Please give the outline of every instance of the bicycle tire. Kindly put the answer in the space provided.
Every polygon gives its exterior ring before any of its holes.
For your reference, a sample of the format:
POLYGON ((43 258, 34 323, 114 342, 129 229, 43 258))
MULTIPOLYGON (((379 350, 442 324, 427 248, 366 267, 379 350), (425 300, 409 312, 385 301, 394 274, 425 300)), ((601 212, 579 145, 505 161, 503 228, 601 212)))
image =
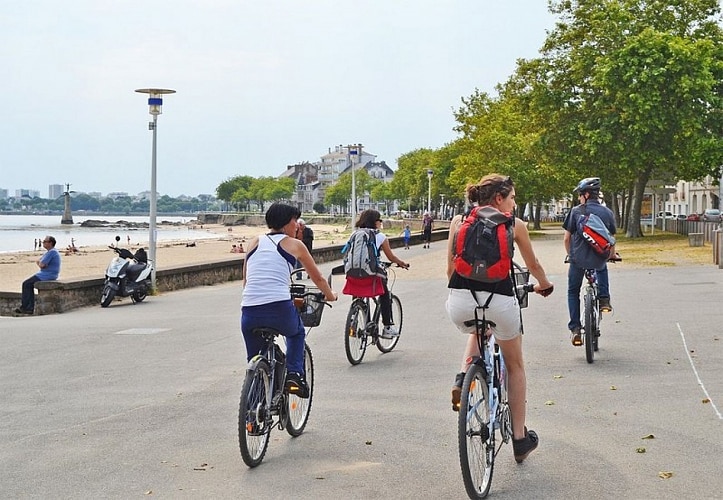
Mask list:
POLYGON ((490 490, 494 467, 495 450, 495 434, 489 432, 489 425, 491 412, 485 368, 473 363, 468 370, 463 383, 461 397, 461 405, 458 417, 458 440, 460 464, 464 485, 469 498, 478 499, 485 498, 490 490))
POLYGON ((289 394, 286 399, 287 409, 287 416, 286 430, 291 436, 296 437, 302 434, 307 424, 311 409, 314 390, 314 369, 312 353, 308 344, 305 344, 304 351, 304 362, 305 376, 309 389, 309 398, 300 398, 295 395, 289 394))
POLYGON ((254 368, 247 371, 242 390, 239 409, 239 443, 241 455, 244 462, 250 468, 258 466, 262 461, 267 450, 272 424, 267 395, 271 392, 269 363, 262 359, 254 368))
POLYGON ((346 356, 350 364, 357 365, 362 361, 366 351, 368 336, 365 329, 366 323, 366 318, 368 317, 366 304, 360 299, 356 299, 352 303, 350 307, 345 325, 344 338, 346 356))
POLYGON ((593 291, 589 289, 586 292, 584 299, 584 327, 586 359, 588 363, 593 363, 594 359, 595 346, 596 342, 596 333, 597 327, 595 319, 594 308, 597 307, 597 300, 595 299, 593 291))
POLYGON ((398 335, 392 338, 383 338, 379 336, 376 343, 377 348, 383 353, 387 353, 392 351, 398 343, 402 333, 403 319, 403 313, 400 299, 395 295, 390 293, 391 306, 392 312, 392 320, 395 326, 398 330, 398 335))

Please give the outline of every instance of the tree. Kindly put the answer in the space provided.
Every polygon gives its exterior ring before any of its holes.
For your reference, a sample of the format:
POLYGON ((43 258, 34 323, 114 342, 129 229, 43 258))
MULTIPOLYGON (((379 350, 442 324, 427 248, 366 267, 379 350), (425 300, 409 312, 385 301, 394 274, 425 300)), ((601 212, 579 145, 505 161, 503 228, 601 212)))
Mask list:
POLYGON ((549 145, 556 163, 582 176, 600 176, 608 189, 619 190, 632 186, 632 205, 627 217, 627 236, 642 237, 639 220, 645 186, 652 177, 673 181, 681 178, 696 179, 715 172, 723 162, 721 88, 723 77, 723 36, 714 16, 721 14, 717 0, 691 0, 684 2, 623 0, 600 2, 589 0, 567 1, 551 3, 552 12, 561 15, 561 20, 550 34, 543 48, 542 76, 536 95, 540 113, 547 114, 549 125, 544 132, 543 142, 549 145))

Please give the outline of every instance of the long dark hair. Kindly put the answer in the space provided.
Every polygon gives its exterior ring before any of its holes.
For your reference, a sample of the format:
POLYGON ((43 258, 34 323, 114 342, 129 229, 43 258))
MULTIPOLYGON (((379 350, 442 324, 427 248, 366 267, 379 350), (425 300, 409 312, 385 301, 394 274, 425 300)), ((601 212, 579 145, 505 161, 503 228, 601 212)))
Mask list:
POLYGON ((381 214, 376 210, 371 209, 367 209, 360 214, 358 219, 354 227, 361 228, 367 228, 376 229, 376 220, 381 220, 381 214))

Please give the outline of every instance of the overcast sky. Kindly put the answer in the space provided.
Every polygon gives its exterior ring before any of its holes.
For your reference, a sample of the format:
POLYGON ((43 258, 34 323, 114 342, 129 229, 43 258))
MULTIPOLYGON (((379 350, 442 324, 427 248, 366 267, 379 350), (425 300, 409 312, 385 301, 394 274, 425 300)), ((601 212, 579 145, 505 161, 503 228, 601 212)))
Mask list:
POLYGON ((147 96, 133 92, 137 88, 160 87, 178 91, 166 97, 158 124, 157 191, 171 196, 213 194, 219 183, 235 175, 277 176, 293 163, 318 160, 333 145, 357 143, 395 169, 398 156, 421 147, 438 148, 454 139, 452 111, 477 88, 490 93, 513 72, 517 58, 535 58, 555 18, 547 12, 547 0, 251 0, 70 0, 30 0, 4 3, 0 20, 0 104, 0 189, 36 189, 47 198, 49 184, 71 183, 71 189, 84 192, 124 191, 133 194, 150 189, 152 133, 148 129, 147 96))

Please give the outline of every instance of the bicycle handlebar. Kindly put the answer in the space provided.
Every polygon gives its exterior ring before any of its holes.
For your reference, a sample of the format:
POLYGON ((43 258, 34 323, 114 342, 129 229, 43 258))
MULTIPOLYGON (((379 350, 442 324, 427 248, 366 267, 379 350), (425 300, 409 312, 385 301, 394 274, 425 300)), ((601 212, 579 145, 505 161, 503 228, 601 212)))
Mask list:
MULTIPOLYGON (((611 256, 607 259, 607 262, 615 263, 616 262, 620 262, 623 260, 619 253, 616 252, 615 255, 611 256)), ((564 263, 569 264, 570 262, 570 257, 568 253, 564 259, 564 263)))

